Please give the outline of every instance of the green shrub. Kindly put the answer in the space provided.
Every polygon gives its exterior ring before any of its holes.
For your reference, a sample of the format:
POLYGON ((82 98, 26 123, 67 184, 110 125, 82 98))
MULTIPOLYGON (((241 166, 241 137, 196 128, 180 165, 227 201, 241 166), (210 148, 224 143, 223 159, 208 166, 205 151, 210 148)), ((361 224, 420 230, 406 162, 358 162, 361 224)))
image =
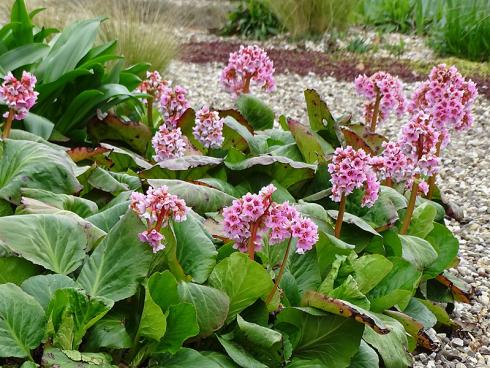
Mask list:
POLYGON ((358 4, 358 0, 267 0, 269 6, 279 19, 285 28, 290 32, 293 37, 321 36, 326 32, 330 32, 335 29, 342 30, 348 26, 352 13, 358 4))
POLYGON ((485 61, 490 59, 490 0, 477 0, 461 1, 447 0, 447 4, 444 17, 440 22, 435 25, 431 44, 437 51, 443 55, 453 55, 466 58, 485 61))
POLYGON ((280 30, 282 28, 277 18, 264 3, 263 0, 247 0, 239 3, 236 9, 229 14, 229 18, 227 23, 221 31, 222 35, 233 35, 238 34, 249 38, 263 40, 270 36, 276 35, 280 30))

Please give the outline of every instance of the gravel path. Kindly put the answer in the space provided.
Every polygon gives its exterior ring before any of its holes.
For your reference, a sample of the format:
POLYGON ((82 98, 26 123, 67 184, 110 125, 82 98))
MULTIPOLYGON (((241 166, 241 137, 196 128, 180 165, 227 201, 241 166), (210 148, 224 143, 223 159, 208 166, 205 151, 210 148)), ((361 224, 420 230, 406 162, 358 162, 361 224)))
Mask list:
MULTIPOLYGON (((443 191, 451 201, 464 208, 465 218, 462 224, 453 220, 448 224, 460 240, 460 249, 461 263, 453 272, 461 277, 475 289, 475 297, 471 305, 458 304, 452 315, 464 328, 454 336, 438 335, 442 345, 439 351, 430 355, 422 353, 415 357, 414 367, 441 368, 455 367, 457 368, 490 367, 490 319, 489 312, 490 278, 490 179, 490 130, 490 101, 481 96, 475 105, 475 123, 473 129, 466 133, 455 137, 444 153, 440 184, 443 191)), ((272 106, 277 114, 284 113, 291 117, 306 121, 306 114, 303 92, 307 88, 314 88, 320 93, 336 116, 353 112, 356 119, 360 119, 362 110, 362 100, 357 96, 351 83, 340 82, 331 77, 319 77, 312 74, 304 76, 287 73, 276 75, 277 91, 270 95, 258 93, 259 97, 272 106)), ((205 104, 220 108, 232 106, 232 101, 228 94, 222 91, 219 84, 219 73, 223 66, 219 63, 197 64, 175 62, 170 65, 167 77, 189 89, 189 98, 192 105, 197 108, 205 104)), ((390 119, 382 127, 389 137, 395 137, 401 124, 397 119, 390 119)), ((405 86, 408 94, 414 90, 416 84, 412 83, 405 86)))

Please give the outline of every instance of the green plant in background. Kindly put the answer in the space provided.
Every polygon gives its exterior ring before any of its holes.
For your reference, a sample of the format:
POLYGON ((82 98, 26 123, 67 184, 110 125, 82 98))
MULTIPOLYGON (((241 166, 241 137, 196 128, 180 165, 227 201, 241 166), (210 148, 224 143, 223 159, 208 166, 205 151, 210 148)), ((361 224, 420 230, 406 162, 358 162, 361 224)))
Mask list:
POLYGON ((278 18, 283 25, 290 33, 294 38, 322 36, 326 32, 330 32, 334 30, 344 30, 349 24, 350 19, 359 2, 358 0, 266 0, 270 8, 278 18))
POLYGON ((354 37, 349 43, 346 48, 347 51, 355 53, 360 53, 360 54, 368 52, 372 50, 372 46, 368 41, 361 37, 354 37))
POLYGON ((384 48, 390 52, 390 54, 396 57, 399 57, 403 55, 405 51, 406 45, 405 41, 401 38, 400 39, 398 43, 390 44, 385 45, 384 48))
POLYGON ((238 34, 248 38, 257 39, 262 40, 279 33, 282 27, 277 18, 264 3, 264 0, 242 0, 238 5, 236 9, 229 14, 229 18, 227 23, 221 31, 222 35, 233 35, 238 34))
POLYGON ((468 58, 473 60, 490 61, 490 0, 475 0, 461 1, 447 0, 444 16, 434 27, 433 36, 431 40, 431 44, 437 51, 443 55, 453 55, 468 58))

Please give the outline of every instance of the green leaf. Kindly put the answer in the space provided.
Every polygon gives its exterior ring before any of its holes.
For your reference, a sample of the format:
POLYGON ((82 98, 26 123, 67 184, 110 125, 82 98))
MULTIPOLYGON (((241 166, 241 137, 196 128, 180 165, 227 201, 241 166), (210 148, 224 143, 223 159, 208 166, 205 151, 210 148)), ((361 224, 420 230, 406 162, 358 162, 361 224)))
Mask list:
POLYGON ((247 340, 253 343, 266 349, 270 349, 275 348, 275 345, 282 343, 283 337, 281 333, 266 327, 261 326, 257 324, 248 322, 243 319, 240 315, 237 315, 238 328, 247 340))
POLYGON ((451 319, 443 305, 438 304, 429 300, 414 298, 416 300, 421 303, 432 313, 436 316, 437 322, 445 326, 453 328, 459 328, 458 324, 451 320, 451 319))
POLYGON ((371 310, 380 312, 393 306, 398 305, 403 310, 408 304, 417 287, 421 277, 421 274, 410 262, 398 257, 387 258, 392 262, 393 267, 388 275, 366 295, 371 302, 371 310))
POLYGON ((28 358, 32 359, 30 351, 40 345, 44 335, 45 322, 44 311, 37 301, 23 291, 18 286, 9 283, 0 285, 0 357, 9 357, 28 358))
POLYGON ((65 368, 85 368, 89 367, 93 368, 97 367, 102 368, 115 368, 117 367, 111 364, 111 356, 101 353, 82 353, 78 351, 70 350, 61 350, 50 347, 50 348, 45 349, 42 357, 43 367, 50 368, 60 367, 65 368))
POLYGON ((175 305, 180 303, 180 299, 178 291, 177 281, 171 272, 167 270, 167 271, 152 274, 148 281, 148 289, 150 290, 152 297, 155 302, 162 310, 162 311, 167 312, 171 305, 175 305))
POLYGON ((223 159, 206 156, 185 156, 183 157, 174 159, 170 159, 163 161, 149 169, 141 171, 139 174, 141 178, 148 179, 169 179, 192 180, 200 179, 211 169, 219 165, 223 162, 223 159))
POLYGON ((32 276, 36 275, 40 272, 40 268, 34 264, 22 258, 16 257, 0 257, 0 284, 11 283, 19 285, 25 280, 32 276))
POLYGON ((178 196, 184 199, 187 205, 200 214, 204 214, 207 212, 216 212, 220 210, 224 207, 229 206, 235 198, 218 189, 212 188, 206 185, 202 185, 176 180, 155 179, 151 179, 147 182, 154 187, 159 187, 165 185, 169 188, 169 192, 178 196))
POLYGON ((178 286, 179 295, 183 301, 193 304, 196 309, 198 322, 200 330, 200 336, 204 337, 208 336, 223 326, 227 317, 230 303, 230 301, 227 295, 221 291, 211 287, 192 283, 181 282, 178 286))
POLYGON ((74 70, 78 63, 87 53, 91 48, 96 38, 101 21, 100 19, 94 19, 90 20, 84 20, 75 22, 66 28, 59 36, 51 47, 49 54, 44 58, 42 62, 37 68, 35 72, 39 79, 46 83, 54 82, 68 72, 74 70))
POLYGON ((223 368, 223 366, 215 361, 203 355, 198 351, 186 348, 182 348, 174 355, 165 359, 160 360, 159 363, 158 368, 180 368, 184 367, 189 368, 223 368))
POLYGON ((386 257, 376 254, 366 255, 351 261, 352 266, 355 272, 355 278, 361 292, 365 294, 374 288, 380 281, 384 279, 391 270, 393 265, 386 257))
POLYGON ((381 335, 377 333, 369 327, 365 329, 363 337, 365 341, 376 349, 383 359, 384 363, 387 368, 404 368, 412 365, 412 360, 410 356, 407 352, 407 346, 408 344, 405 330, 401 324, 394 319, 384 315, 379 314, 378 316, 389 328, 391 332, 385 335, 381 335))
POLYGON ((235 368, 240 367, 234 363, 227 355, 220 353, 212 351, 205 351, 200 353, 204 354, 203 355, 217 363, 218 363, 219 368, 235 368))
POLYGON ((262 142, 245 126, 230 116, 229 116, 224 119, 224 124, 223 133, 225 140, 223 144, 223 148, 227 148, 231 143, 231 147, 239 148, 239 146, 232 143, 238 138, 237 135, 246 142, 249 147, 252 154, 258 154, 266 152, 267 148, 267 145, 265 141, 262 142))
MULTIPOLYGON (((348 367, 350 361, 357 351, 359 346, 364 326, 350 319, 330 315, 308 308, 287 308, 278 314, 275 327, 289 335, 293 343, 293 357, 308 360, 319 360, 324 367, 330 367, 341 368, 348 367)), ((303 367, 311 367, 315 365, 303 365, 303 367)), ((290 366, 298 367, 302 365, 293 365, 290 366)))
POLYGON ((437 213, 436 208, 429 203, 428 202, 424 202, 414 210, 411 220, 409 228, 407 233, 410 235, 419 237, 424 238, 432 231, 434 226, 433 223, 437 213))
POLYGON ((409 303, 403 312, 409 316, 415 319, 423 324, 424 328, 428 329, 433 327, 437 322, 437 318, 434 314, 423 302, 416 298, 411 298, 409 303))
POLYGON ((99 167, 95 167, 88 177, 88 183, 93 187, 106 192, 116 195, 120 194, 121 192, 128 191, 129 187, 125 184, 117 180, 107 171, 99 167))
POLYGON ((91 327, 111 309, 114 303, 113 301, 105 298, 95 297, 88 297, 83 290, 73 288, 66 288, 56 290, 50 302, 47 310, 48 322, 47 332, 49 336, 53 338, 53 346, 70 350, 78 348, 88 329, 91 327))
POLYGON ((183 343, 189 338, 199 334, 199 325, 198 325, 196 308, 192 304, 186 303, 182 303, 170 306, 167 318, 167 326, 165 334, 162 340, 157 347, 157 351, 161 352, 165 351, 174 354, 181 348, 183 343))
POLYGON ((437 259, 438 255, 432 246, 429 242, 421 238, 413 236, 407 235, 398 235, 401 241, 402 247, 402 254, 403 258, 407 260, 413 264, 419 271, 423 271, 431 265, 437 259))
POLYGON ((83 218, 96 214, 98 210, 96 203, 86 199, 69 195, 52 193, 52 192, 40 189, 32 189, 26 188, 21 190, 22 196, 32 198, 43 202, 49 205, 59 209, 73 212, 83 218))
POLYGON ((46 310, 54 294, 58 289, 71 288, 75 287, 76 285, 75 281, 68 276, 57 274, 50 274, 48 275, 40 275, 34 276, 26 280, 21 284, 21 288, 36 299, 45 311, 46 310))
POLYGON ((88 343, 87 349, 94 351, 101 349, 99 348, 120 349, 126 349, 132 347, 132 340, 126 329, 124 322, 124 316, 116 314, 109 314, 105 316, 94 325, 90 331, 89 339, 87 339, 88 343))
POLYGON ((274 119, 274 113, 271 108, 259 99, 258 98, 248 94, 242 94, 236 101, 237 107, 240 112, 247 120, 252 126, 256 130, 261 130, 270 129, 273 127, 274 119))
POLYGON ((318 262, 322 277, 324 277, 329 271, 333 262, 336 260, 337 255, 349 255, 354 248, 354 245, 348 244, 339 239, 332 235, 321 232, 319 234, 319 240, 315 246, 315 249, 317 254, 318 262))
MULTIPOLYGON (((124 201, 106 209, 101 211, 94 215, 87 217, 86 220, 105 232, 109 232, 111 229, 120 219, 128 210, 130 201, 124 201)), ((125 193, 121 193, 122 196, 125 193)))
POLYGON ((354 356, 351 360, 349 368, 372 368, 379 367, 379 360, 378 355, 375 350, 368 345, 364 340, 361 340, 359 350, 354 356))
POLYGON ((54 125, 51 121, 41 116, 35 114, 29 111, 23 121, 26 130, 47 140, 50 138, 53 131, 54 125))
POLYGON ((290 254, 287 268, 296 281, 298 287, 298 291, 302 294, 308 290, 316 290, 321 282, 321 277, 320 270, 316 261, 317 257, 315 248, 303 254, 294 253, 290 254))
POLYGON ((325 155, 333 153, 334 148, 320 136, 309 128, 303 125, 299 122, 288 118, 288 126, 296 141, 296 143, 304 158, 305 162, 312 164, 322 160, 325 155))
POLYGON ((11 22, 13 25, 12 30, 14 38, 17 44, 25 45, 33 42, 33 38, 32 31, 33 25, 30 17, 24 0, 16 0, 13 4, 11 15, 11 22))
POLYGON ((259 264, 251 260, 244 254, 236 252, 216 265, 209 278, 209 284, 214 287, 225 292, 230 297, 230 305, 227 320, 228 322, 234 319, 236 315, 255 302, 256 300, 267 296, 273 286, 272 280, 266 270, 259 264))
POLYGON ((216 263, 217 252, 209 234, 208 234, 196 215, 192 213, 189 213, 185 222, 173 222, 173 229, 177 243, 176 250, 176 255, 179 262, 186 274, 192 276, 193 281, 199 283, 204 283, 208 278, 216 263))
POLYGON ((87 246, 87 237, 82 226, 70 217, 61 215, 43 214, 32 215, 10 216, 0 218, 0 241, 4 242, 7 248, 34 263, 60 274, 68 274, 74 271, 81 265, 85 255, 84 251, 87 246))
POLYGON ((140 280, 146 276, 152 257, 148 246, 138 240, 137 234, 145 229, 141 221, 131 210, 115 225, 85 263, 78 278, 78 283, 92 296, 99 296, 118 301, 133 295, 136 291, 140 280))
POLYGON ((313 131, 321 133, 332 146, 339 146, 340 144, 336 131, 336 123, 326 103, 321 98, 317 91, 310 89, 304 91, 309 121, 309 124, 313 131))
POLYGON ((457 256, 459 247, 459 241, 448 228, 438 223, 433 223, 434 229, 424 238, 430 243, 437 253, 437 258, 429 267, 424 270, 424 278, 433 278, 443 272, 446 268, 450 267, 454 260, 457 256))
POLYGON ((0 197, 8 201, 18 204, 20 200, 20 188, 37 188, 51 191, 55 193, 73 193, 79 191, 81 187, 73 172, 73 166, 66 154, 55 150, 43 144, 21 140, 13 140, 7 139, 0 143, 0 197))
POLYGON ((167 325, 167 319, 166 314, 162 310, 158 304, 153 300, 148 284, 145 284, 145 292, 144 305, 142 313, 137 332, 137 336, 145 337, 154 340, 158 341, 162 338, 165 333, 167 325))
POLYGON ((222 336, 216 336, 228 355, 230 356, 235 363, 242 367, 251 368, 267 368, 267 366, 256 359, 250 354, 241 346, 237 343, 222 336))
MULTIPOLYGON (((13 71, 23 66, 29 65, 35 63, 39 60, 43 58, 49 51, 49 46, 45 44, 39 43, 31 43, 25 45, 19 46, 4 53, 0 55, 0 66, 3 70, 7 71, 13 71)), ((4 77, 3 73, 0 73, 0 77, 4 77)))
POLYGON ((331 291, 327 293, 328 296, 348 302, 367 310, 370 308, 370 302, 366 297, 360 290, 358 284, 352 275, 348 275, 346 280, 339 286, 331 291))

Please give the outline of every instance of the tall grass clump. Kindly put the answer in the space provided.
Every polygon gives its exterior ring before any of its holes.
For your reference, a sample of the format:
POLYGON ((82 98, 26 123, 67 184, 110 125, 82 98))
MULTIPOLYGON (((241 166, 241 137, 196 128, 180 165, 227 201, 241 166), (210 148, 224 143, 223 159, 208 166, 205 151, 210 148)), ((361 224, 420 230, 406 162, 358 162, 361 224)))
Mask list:
POLYGON ((446 10, 443 18, 435 27, 432 39, 432 45, 440 54, 457 56, 475 60, 486 61, 490 60, 490 0, 473 0, 461 1, 447 0, 446 10))
POLYGON ((153 69, 163 71, 169 63, 179 53, 179 39, 175 33, 178 29, 190 23, 191 19, 183 13, 180 9, 170 5, 165 1, 145 0, 54 0, 55 7, 52 0, 31 0, 32 6, 41 6, 50 5, 47 10, 39 14, 38 24, 61 28, 74 20, 92 18, 103 16, 108 18, 103 24, 99 36, 101 42, 109 42, 113 40, 117 40, 118 53, 124 57, 127 65, 131 65, 143 61, 151 63, 153 69))
POLYGON ((333 30, 344 30, 349 24, 350 18, 354 10, 358 5, 359 0, 267 0, 267 4, 279 19, 281 23, 289 32, 295 38, 320 36, 326 32, 330 32, 333 30))

